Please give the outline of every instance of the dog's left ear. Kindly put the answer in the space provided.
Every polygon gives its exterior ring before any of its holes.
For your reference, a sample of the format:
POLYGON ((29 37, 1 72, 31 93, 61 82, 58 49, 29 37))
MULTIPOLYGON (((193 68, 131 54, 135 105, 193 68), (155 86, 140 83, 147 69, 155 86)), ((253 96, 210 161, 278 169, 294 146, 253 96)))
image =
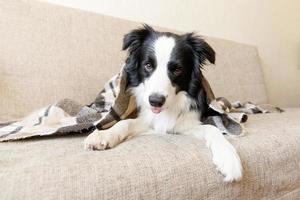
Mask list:
POLYGON ((207 60, 208 61, 213 64, 215 63, 215 52, 211 46, 200 37, 195 35, 194 33, 189 33, 182 36, 185 42, 189 45, 192 50, 195 57, 195 65, 192 72, 191 79, 188 92, 191 96, 195 98, 197 106, 197 109, 202 112, 201 116, 203 117, 207 115, 209 107, 207 100, 207 95, 205 89, 202 84, 202 78, 201 67, 205 65, 207 60))
POLYGON ((203 39, 201 37, 197 36, 193 33, 188 33, 183 36, 184 38, 191 47, 193 50, 196 56, 200 66, 202 66, 204 65, 206 60, 213 64, 215 64, 215 52, 211 46, 203 39))

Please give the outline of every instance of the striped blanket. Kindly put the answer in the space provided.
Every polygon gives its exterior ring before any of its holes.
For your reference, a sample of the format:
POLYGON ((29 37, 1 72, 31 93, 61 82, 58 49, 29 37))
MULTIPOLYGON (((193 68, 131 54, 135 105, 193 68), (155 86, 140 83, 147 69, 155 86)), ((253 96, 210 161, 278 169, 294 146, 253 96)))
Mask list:
MULTIPOLYGON (((126 88, 126 74, 122 69, 121 72, 113 77, 105 84, 103 89, 97 96, 94 102, 88 105, 82 105, 70 99, 64 99, 46 107, 38 110, 30 114, 23 119, 4 123, 0 123, 0 142, 6 141, 23 139, 32 137, 58 135, 89 133, 96 129, 106 129, 112 126, 117 122, 124 119, 136 117, 137 109, 135 99, 126 88)), ((226 134, 231 135, 241 135, 244 131, 242 124, 247 121, 247 114, 274 112, 283 112, 280 108, 267 105, 257 105, 250 102, 241 103, 241 102, 230 103, 226 98, 215 98, 209 84, 206 79, 202 77, 204 87, 208 96, 209 105, 212 110, 216 111, 217 115, 207 117, 202 123, 213 124, 226 134)))

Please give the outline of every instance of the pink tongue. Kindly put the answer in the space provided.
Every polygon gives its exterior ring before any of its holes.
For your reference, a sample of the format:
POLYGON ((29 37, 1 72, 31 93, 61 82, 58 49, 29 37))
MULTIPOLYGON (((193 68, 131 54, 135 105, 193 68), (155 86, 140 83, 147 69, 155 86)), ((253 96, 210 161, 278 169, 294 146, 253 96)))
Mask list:
POLYGON ((163 108, 157 107, 151 107, 151 111, 156 114, 160 113, 162 109, 163 108))

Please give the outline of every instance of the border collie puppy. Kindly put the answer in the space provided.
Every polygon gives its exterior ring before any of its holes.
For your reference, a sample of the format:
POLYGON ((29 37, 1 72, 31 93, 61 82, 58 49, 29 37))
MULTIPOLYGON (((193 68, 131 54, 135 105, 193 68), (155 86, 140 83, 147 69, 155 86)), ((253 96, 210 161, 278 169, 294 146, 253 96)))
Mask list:
POLYGON ((148 25, 144 25, 143 28, 134 30, 124 36, 123 45, 123 50, 128 50, 128 57, 124 68, 127 73, 128 79, 128 88, 136 98, 139 113, 137 119, 128 119, 120 121, 110 128, 106 130, 96 130, 85 139, 85 148, 93 150, 102 150, 114 147, 126 139, 147 132, 153 132, 161 134, 165 134, 169 133, 174 134, 191 135, 198 139, 204 139, 212 154, 212 159, 217 168, 224 176, 224 180, 229 182, 239 180, 242 176, 242 168, 240 159, 234 147, 228 142, 219 129, 211 125, 203 125, 200 120, 208 112, 208 106, 206 100, 206 94, 201 83, 201 68, 208 60, 211 64, 215 62, 215 52, 204 40, 192 33, 181 35, 165 32, 158 32, 148 25))

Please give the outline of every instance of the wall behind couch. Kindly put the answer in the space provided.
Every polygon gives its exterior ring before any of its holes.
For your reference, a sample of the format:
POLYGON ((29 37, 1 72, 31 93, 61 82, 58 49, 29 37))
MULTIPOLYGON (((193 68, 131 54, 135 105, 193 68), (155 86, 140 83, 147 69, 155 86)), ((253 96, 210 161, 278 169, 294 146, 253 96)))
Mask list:
POLYGON ((203 35, 212 36, 232 40, 257 46, 262 60, 263 70, 270 102, 282 106, 300 106, 300 4, 300 0, 208 0, 188 0, 186 1, 178 0, 90 0, 43 0, 53 3, 75 8, 86 10, 136 21, 140 21, 151 24, 182 31, 196 31, 203 35))

